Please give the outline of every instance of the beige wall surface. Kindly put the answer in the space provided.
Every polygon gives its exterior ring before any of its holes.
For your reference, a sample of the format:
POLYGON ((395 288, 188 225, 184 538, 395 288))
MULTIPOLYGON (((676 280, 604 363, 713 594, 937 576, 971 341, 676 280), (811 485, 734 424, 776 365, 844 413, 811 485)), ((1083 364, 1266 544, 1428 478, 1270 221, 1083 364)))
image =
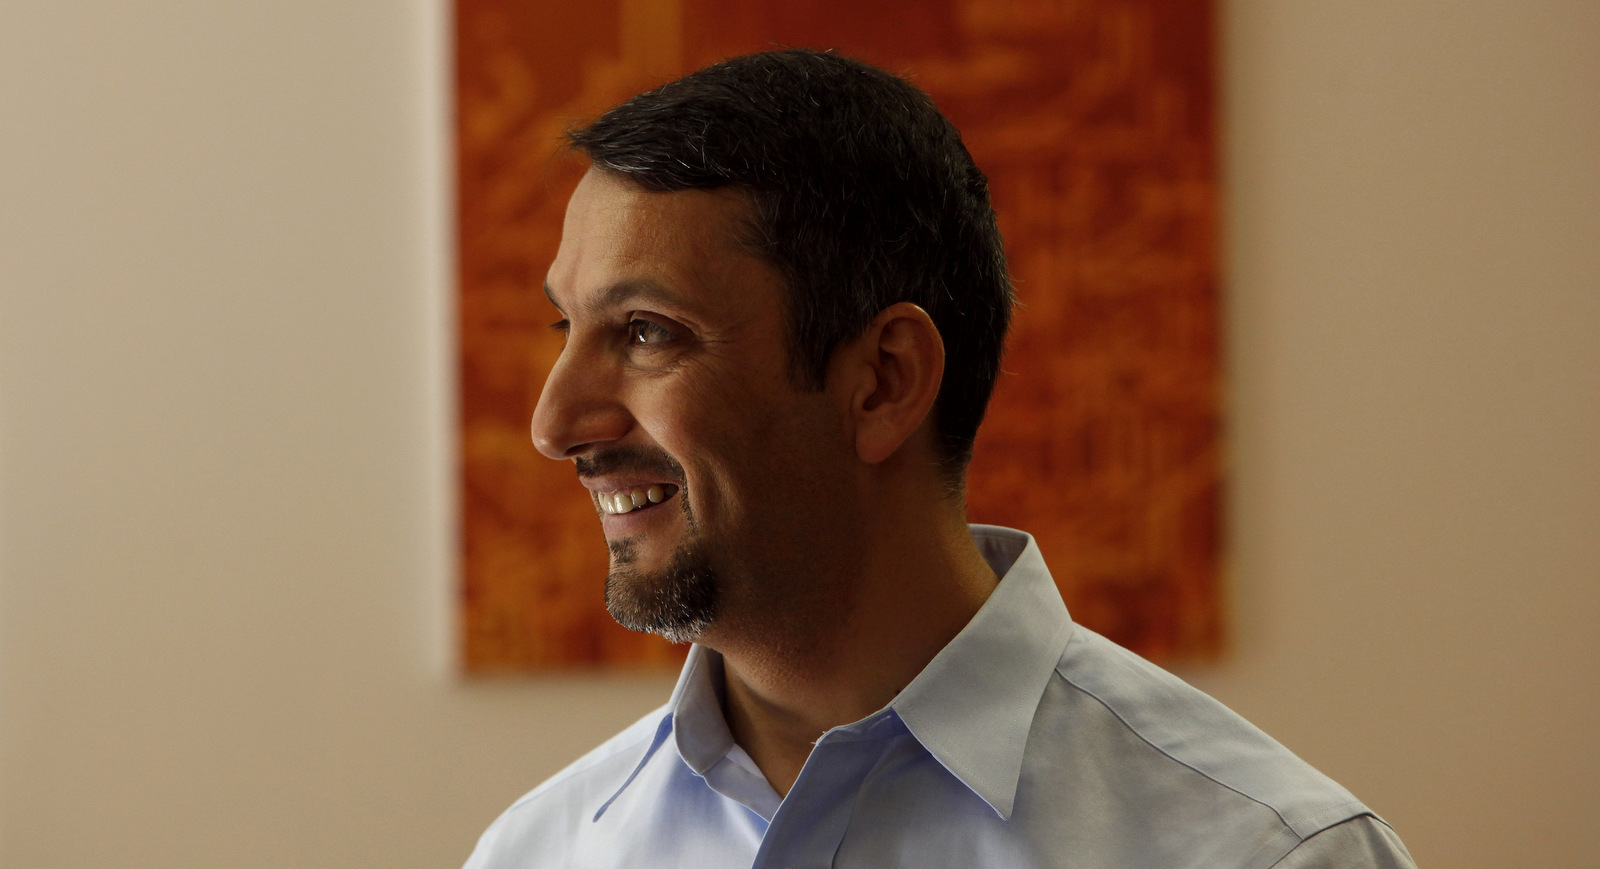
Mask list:
POLYGON ((1600 359, 1600 3, 1546 2, 1232 3, 1225 33, 1229 296, 1235 654, 1224 666, 1187 675, 1347 785, 1398 828, 1423 866, 1600 866, 1587 818, 1600 795, 1600 359))
MULTIPOLYGON (((0 865, 11 867, 456 866, 481 828, 517 794, 664 698, 670 679, 614 676, 462 682, 448 666, 451 539, 445 11, 438 2, 9 0, 0 6, 0 865)), ((1600 6, 1582 2, 1237 2, 1224 4, 1234 652, 1223 662, 1183 672, 1344 782, 1397 825, 1424 866, 1594 866, 1587 821, 1600 796, 1600 642, 1600 97, 1600 6)))

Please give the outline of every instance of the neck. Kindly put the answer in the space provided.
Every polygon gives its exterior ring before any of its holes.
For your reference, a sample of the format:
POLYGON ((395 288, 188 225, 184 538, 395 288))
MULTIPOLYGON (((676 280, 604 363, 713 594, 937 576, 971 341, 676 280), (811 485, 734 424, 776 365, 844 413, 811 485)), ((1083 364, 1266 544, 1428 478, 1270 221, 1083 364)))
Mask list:
POLYGON ((751 626, 707 641, 725 657, 725 714, 734 739, 750 755, 780 795, 787 795, 816 740, 831 728, 857 721, 885 707, 974 616, 998 581, 972 542, 959 508, 937 497, 925 511, 904 511, 864 532, 871 544, 861 549, 857 564, 836 566, 847 573, 842 595, 830 611, 800 618, 785 612, 784 621, 807 625, 803 640, 773 626, 751 626))

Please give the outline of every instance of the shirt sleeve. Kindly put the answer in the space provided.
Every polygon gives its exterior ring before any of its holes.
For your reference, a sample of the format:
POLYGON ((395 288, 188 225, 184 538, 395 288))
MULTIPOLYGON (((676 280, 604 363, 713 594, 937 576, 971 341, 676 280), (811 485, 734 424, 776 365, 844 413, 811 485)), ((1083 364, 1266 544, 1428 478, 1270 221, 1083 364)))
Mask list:
POLYGON ((1383 821, 1371 815, 1362 815, 1337 824, 1309 837, 1274 865, 1273 869, 1416 869, 1416 865, 1396 833, 1383 821))

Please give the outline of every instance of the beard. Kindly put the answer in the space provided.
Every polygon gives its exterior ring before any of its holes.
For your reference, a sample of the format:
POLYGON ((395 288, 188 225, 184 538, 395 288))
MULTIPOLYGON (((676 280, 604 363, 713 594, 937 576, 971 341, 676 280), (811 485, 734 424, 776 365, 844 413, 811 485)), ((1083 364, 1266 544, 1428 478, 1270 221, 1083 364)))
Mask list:
POLYGON ((673 553, 666 564, 654 572, 637 569, 636 543, 629 539, 607 542, 611 555, 611 569, 605 584, 605 602, 608 612, 622 626, 631 630, 658 634, 673 643, 687 643, 701 637, 719 613, 721 583, 700 533, 689 500, 684 468, 662 450, 624 447, 575 460, 576 470, 580 477, 630 470, 651 473, 674 482, 679 487, 676 494, 689 534, 673 553))
POLYGON ((720 582, 703 546, 695 542, 687 542, 676 550, 666 565, 655 571, 642 571, 632 566, 636 558, 632 541, 624 540, 609 544, 614 563, 605 583, 605 604, 613 619, 627 629, 658 634, 674 644, 697 640, 716 619, 720 601, 720 582))

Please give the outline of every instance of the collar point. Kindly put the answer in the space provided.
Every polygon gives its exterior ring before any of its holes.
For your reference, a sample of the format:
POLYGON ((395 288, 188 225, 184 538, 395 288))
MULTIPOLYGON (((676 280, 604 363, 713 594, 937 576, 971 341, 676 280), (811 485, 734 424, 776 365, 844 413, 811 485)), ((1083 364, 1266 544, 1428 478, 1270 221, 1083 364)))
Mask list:
POLYGON ((1009 794, 1003 797, 992 798, 979 794, 1001 820, 1009 822, 1014 812, 1015 796, 1009 794))

